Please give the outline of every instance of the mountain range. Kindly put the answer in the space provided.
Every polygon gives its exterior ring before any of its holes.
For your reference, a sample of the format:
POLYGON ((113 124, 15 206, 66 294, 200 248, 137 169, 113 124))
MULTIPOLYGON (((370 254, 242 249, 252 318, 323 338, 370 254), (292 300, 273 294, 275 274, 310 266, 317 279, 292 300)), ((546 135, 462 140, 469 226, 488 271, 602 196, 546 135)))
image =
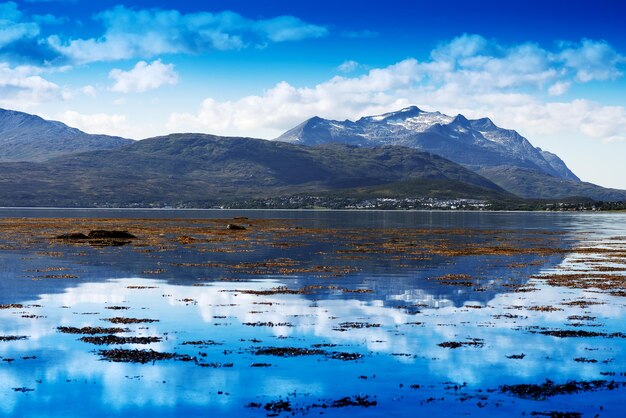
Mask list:
POLYGON ((62 156, 43 162, 0 163, 0 206, 10 206, 17 198, 22 205, 38 206, 44 203, 54 206, 158 206, 162 205, 209 206, 241 199, 255 199, 306 193, 317 194, 341 189, 349 193, 384 186, 401 189, 414 184, 425 196, 444 197, 475 197, 494 200, 513 197, 498 186, 474 172, 441 157, 401 147, 358 148, 340 144, 326 144, 313 147, 249 138, 229 138, 198 134, 176 134, 139 141, 114 150, 94 151, 62 156))
POLYGON ((334 142, 370 147, 387 145, 406 146, 439 155, 463 165, 475 171, 488 167, 501 166, 518 167, 543 172, 555 177, 579 181, 578 177, 572 172, 558 156, 535 147, 526 139, 513 130, 504 129, 497 126, 488 118, 469 120, 462 115, 452 117, 436 112, 425 112, 413 106, 398 111, 375 116, 363 117, 355 122, 348 120, 342 122, 314 117, 281 135, 276 140, 307 145, 334 142))
POLYGON ((530 199, 563 199, 569 197, 587 198, 595 200, 622 201, 626 198, 626 191, 606 188, 581 181, 557 155, 533 146, 528 140, 515 131, 498 127, 488 118, 469 120, 460 114, 454 117, 437 112, 426 112, 414 106, 397 111, 374 116, 364 117, 356 121, 337 121, 314 117, 309 119, 280 136, 276 140, 305 145, 312 145, 330 142, 349 144, 361 147, 373 147, 385 145, 404 146, 435 154, 462 165, 490 180, 504 189, 520 197, 530 199))
POLYGON ((400 111, 343 122, 311 118, 272 141, 249 138, 232 138, 201 134, 175 134, 138 141, 102 135, 91 135, 60 123, 19 112, 0 110, 0 206, 190 206, 205 207, 244 199, 268 199, 278 196, 330 194, 334 196, 472 198, 494 201, 521 201, 519 197, 559 199, 575 197, 609 201, 626 201, 626 191, 605 188, 580 181, 558 156, 534 147, 515 131, 499 128, 488 119, 469 120, 460 115, 453 117, 409 107, 400 111))

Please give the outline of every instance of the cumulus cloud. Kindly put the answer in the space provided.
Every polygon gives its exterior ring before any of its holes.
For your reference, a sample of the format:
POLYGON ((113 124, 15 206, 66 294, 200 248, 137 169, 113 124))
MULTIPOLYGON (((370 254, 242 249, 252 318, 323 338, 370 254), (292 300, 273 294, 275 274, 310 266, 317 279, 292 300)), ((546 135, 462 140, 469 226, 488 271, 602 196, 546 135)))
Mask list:
POLYGON ((565 94, 569 89, 571 85, 571 82, 563 81, 558 81, 548 88, 548 94, 552 96, 559 96, 565 94))
POLYGON ((163 64, 160 60, 156 60, 151 63, 140 61, 130 71, 123 71, 119 69, 114 69, 110 71, 109 78, 116 80, 110 90, 124 93, 137 93, 146 91, 156 89, 164 85, 175 85, 178 81, 178 75, 174 68, 174 64, 163 64))
POLYGON ((497 89, 518 88, 523 86, 542 87, 549 83, 554 82, 562 76, 559 72, 559 65, 551 60, 550 52, 534 44, 524 44, 511 47, 504 47, 479 35, 462 35, 445 44, 441 45, 431 53, 431 60, 423 63, 423 67, 430 66, 427 72, 434 82, 461 85, 465 88, 481 90, 490 88, 497 89))
POLYGON ((89 133, 114 135, 131 136, 133 132, 132 128, 128 124, 126 116, 121 114, 110 114, 104 113, 88 114, 84 114, 74 111, 68 110, 59 115, 58 119, 70 126, 75 127, 89 133))
POLYGON ((618 66, 626 62, 625 57, 621 55, 612 47, 607 43, 603 41, 596 41, 585 39, 579 44, 564 43, 565 48, 557 55, 557 59, 562 60, 565 64, 565 66, 575 71, 577 80, 582 82, 586 82, 594 80, 605 80, 619 78, 623 73, 619 70, 618 66))
POLYGON ((30 66, 25 66, 11 67, 9 64, 0 62, 0 106, 15 109, 27 109, 36 105, 42 102, 54 100, 60 101, 66 98, 68 93, 56 84, 47 80, 41 76, 43 70, 39 68, 30 66))
MULTIPOLYGON (((482 36, 474 34, 464 34, 449 41, 441 44, 431 52, 431 57, 437 61, 443 61, 456 60, 467 57, 482 56, 489 54, 487 50, 490 44, 488 40, 482 36)), ((499 50, 499 47, 494 48, 499 50)))
POLYGON ((327 35, 328 30, 324 27, 304 22, 298 18, 291 16, 280 16, 270 19, 259 20, 252 24, 253 30, 264 34, 270 40, 274 42, 296 41, 311 38, 319 38, 327 35))
POLYGON ((36 22, 25 20, 23 14, 18 8, 17 4, 13 2, 8 2, 4 3, 0 3, 0 49, 16 41, 27 38, 34 38, 40 33, 40 27, 36 22))
POLYGON ((262 46, 270 42, 296 41, 326 36, 329 32, 325 27, 305 22, 294 16, 280 16, 267 19, 254 20, 246 18, 235 12, 226 11, 218 13, 200 12, 184 14, 176 10, 144 9, 130 9, 123 6, 117 6, 94 16, 105 26, 105 31, 100 37, 84 39, 63 39, 56 34, 47 38, 48 44, 59 53, 78 63, 137 58, 148 58, 164 54, 184 53, 189 54, 199 53, 211 50, 227 50, 240 49, 250 46, 262 46))
POLYGON ((418 78, 416 71, 418 64, 416 60, 409 59, 383 69, 375 69, 360 77, 350 78, 337 76, 314 87, 297 88, 286 82, 282 82, 258 96, 249 96, 233 101, 218 102, 210 98, 203 101, 197 114, 189 114, 173 113, 169 119, 168 126, 172 129, 191 127, 214 131, 254 134, 256 129, 285 129, 294 125, 306 118, 315 115, 332 118, 348 118, 363 113, 374 113, 385 110, 392 106, 400 107, 409 104, 405 98, 397 98, 400 91, 407 90, 418 78))
MULTIPOLYGON (((570 42, 563 42, 554 50, 547 50, 536 44, 530 43, 507 47, 478 35, 469 35, 465 34, 441 45, 431 53, 431 62, 449 63, 456 71, 445 74, 461 81, 483 83, 487 81, 495 82, 497 87, 517 87, 521 84, 532 85, 542 87, 551 82, 565 81, 588 82, 594 80, 610 80, 621 76, 620 65, 626 63, 626 58, 604 41, 597 41, 585 39, 578 43, 570 42)), ((555 89, 563 89, 564 84, 555 89)))
MULTIPOLYGON (((314 115, 335 119, 355 119, 361 116, 394 110, 414 103, 431 110, 440 110, 450 114, 463 113, 470 117, 489 116, 504 126, 515 127, 527 133, 581 132, 589 137, 610 140, 626 139, 626 110, 622 107, 604 106, 591 101, 572 100, 555 102, 546 101, 542 98, 567 94, 573 84, 619 76, 619 66, 624 58, 603 42, 584 40, 577 44, 560 45, 556 51, 545 49, 535 44, 505 46, 477 35, 463 35, 437 47, 426 61, 407 59, 384 68, 371 69, 367 74, 356 77, 338 76, 312 87, 298 87, 286 82, 281 82, 259 94, 221 102, 208 98, 202 102, 197 113, 172 113, 167 126, 175 130, 199 129, 217 133, 274 136, 302 121, 314 115), (599 70, 607 62, 613 64, 604 73, 599 70), (581 54, 585 56, 585 60, 578 60, 581 54)), ((346 69, 354 65, 347 62, 346 69)))
POLYGON ((353 60, 348 60, 346 61, 345 61, 337 67, 338 70, 344 73, 350 73, 354 71, 359 68, 360 64, 357 62, 353 60))
POLYGON ((608 141, 626 140, 626 108, 619 106, 606 106, 590 100, 577 99, 570 102, 557 102, 543 103, 535 101, 531 101, 517 108, 518 114, 510 118, 510 123, 517 123, 521 124, 531 131, 539 134, 572 133, 579 131, 588 137, 608 141))
POLYGON ((94 97, 97 95, 97 90, 94 86, 90 85, 87 85, 80 88, 80 92, 87 96, 94 97))

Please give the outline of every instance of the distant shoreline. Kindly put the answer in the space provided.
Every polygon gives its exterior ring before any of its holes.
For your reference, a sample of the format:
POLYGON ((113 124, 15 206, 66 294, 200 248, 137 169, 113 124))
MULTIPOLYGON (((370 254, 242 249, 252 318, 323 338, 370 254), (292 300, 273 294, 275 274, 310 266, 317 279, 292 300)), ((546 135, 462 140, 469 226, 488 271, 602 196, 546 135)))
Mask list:
POLYGON ((522 210, 506 209, 500 210, 486 209, 482 210, 460 209, 368 209, 358 208, 350 209, 342 208, 338 209, 332 208, 166 208, 144 207, 81 207, 28 206, 20 207, 0 206, 0 210, 15 211, 25 210, 42 211, 48 210, 53 211, 130 211, 137 212, 141 211, 162 212, 172 212, 176 211, 185 212, 237 212, 241 211, 260 212, 331 212, 361 212, 365 213, 378 212, 389 212, 406 213, 415 212, 426 213, 430 212, 443 213, 561 213, 577 213, 581 214, 598 213, 626 213, 626 209, 604 210, 522 210))

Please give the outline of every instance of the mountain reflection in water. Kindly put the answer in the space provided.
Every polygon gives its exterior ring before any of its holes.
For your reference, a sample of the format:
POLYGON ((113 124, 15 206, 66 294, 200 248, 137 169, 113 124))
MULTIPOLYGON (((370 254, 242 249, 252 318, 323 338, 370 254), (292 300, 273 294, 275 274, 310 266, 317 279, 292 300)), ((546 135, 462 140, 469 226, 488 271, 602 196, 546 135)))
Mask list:
MULTIPOLYGON (((614 390, 597 390, 581 396, 563 395, 541 401, 519 398, 497 391, 502 385, 613 379, 618 382, 626 364, 621 324, 625 315, 623 298, 598 289, 551 286, 541 276, 587 271, 601 265, 613 275, 623 275, 624 217, 559 218, 553 223, 517 215, 518 229, 512 219, 489 226, 469 222, 462 216, 448 227, 407 222, 404 227, 367 228, 341 219, 325 220, 238 221, 251 224, 242 235, 223 234, 224 221, 116 220, 144 240, 121 247, 95 248, 50 240, 56 229, 70 226, 57 221, 54 228, 32 219, 28 239, 7 233, 18 221, 6 220, 0 257, 3 274, 0 298, 0 412, 6 416, 203 415, 222 412, 237 416, 253 416, 302 414, 404 416, 422 413, 508 416, 537 411, 596 411, 603 406, 603 416, 617 416, 625 391, 619 384, 614 390), (96 345, 79 339, 85 335, 61 332, 58 327, 120 327, 119 337, 157 337, 161 340, 148 344, 96 345), (114 349, 127 356, 142 350, 174 354, 173 359, 140 363, 108 361, 114 349), (571 329, 598 333, 599 337, 565 338, 541 334, 542 330, 571 329), (597 249, 612 249, 607 255, 597 249)), ((73 220, 73 227, 101 222, 73 220)))

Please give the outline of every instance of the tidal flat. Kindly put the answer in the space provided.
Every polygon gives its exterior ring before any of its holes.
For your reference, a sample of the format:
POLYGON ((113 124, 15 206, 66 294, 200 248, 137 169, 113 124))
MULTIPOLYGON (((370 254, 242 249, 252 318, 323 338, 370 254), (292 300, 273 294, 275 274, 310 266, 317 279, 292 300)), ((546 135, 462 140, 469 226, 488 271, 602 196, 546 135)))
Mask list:
POLYGON ((250 211, 234 212, 74 212, 63 218, 53 211, 29 213, 13 211, 0 218, 0 416, 25 417, 144 416, 211 416, 218 413, 236 417, 295 416, 480 416, 621 417, 626 388, 626 214, 610 214, 309 212, 250 211), (108 235, 91 231, 118 231, 108 235))

